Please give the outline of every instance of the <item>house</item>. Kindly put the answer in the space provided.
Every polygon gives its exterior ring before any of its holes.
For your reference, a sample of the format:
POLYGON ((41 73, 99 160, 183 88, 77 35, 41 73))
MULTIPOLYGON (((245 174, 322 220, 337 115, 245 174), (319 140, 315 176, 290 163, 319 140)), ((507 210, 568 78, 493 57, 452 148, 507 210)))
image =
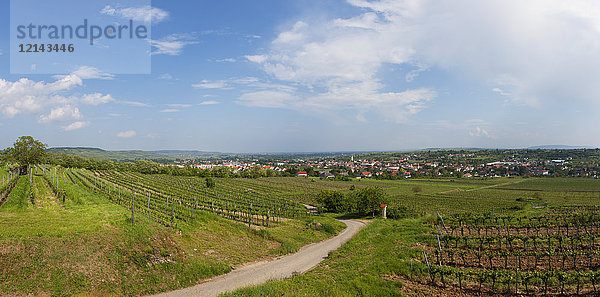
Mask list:
POLYGON ((335 178, 335 175, 331 173, 328 171, 320 171, 319 173, 319 177, 324 178, 335 178))
POLYGON ((297 177, 308 177, 308 175, 306 171, 301 171, 303 172, 297 172, 297 177))
POLYGON ((362 172, 362 176, 365 177, 370 178, 368 177, 372 177, 372 173, 370 172, 362 172))

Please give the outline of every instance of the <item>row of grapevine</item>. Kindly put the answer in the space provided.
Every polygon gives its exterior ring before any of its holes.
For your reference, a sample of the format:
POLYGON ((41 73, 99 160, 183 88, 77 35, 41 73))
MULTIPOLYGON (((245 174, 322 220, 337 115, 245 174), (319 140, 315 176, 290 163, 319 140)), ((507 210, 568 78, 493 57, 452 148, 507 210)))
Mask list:
POLYGON ((9 171, 8 174, 4 174, 2 177, 2 185, 0 188, 0 206, 4 203, 10 194, 11 191, 13 190, 17 183, 19 176, 17 172, 9 171))
POLYGON ((195 212, 200 211, 208 211, 227 218, 247 223, 268 226, 279 221, 283 217, 291 218, 306 215, 306 209, 297 203, 269 195, 242 191, 238 188, 218 186, 214 188, 207 188, 204 184, 202 179, 195 178, 175 177, 163 175, 145 175, 125 172, 107 171, 69 170, 68 175, 93 191, 100 192, 111 200, 132 210, 133 217, 136 210, 167 226, 176 226, 178 221, 193 222, 195 212))
POLYGON ((421 272, 411 269, 411 275, 426 271, 419 280, 437 284, 436 278, 445 286, 450 285, 493 294, 520 294, 524 293, 547 294, 598 294, 596 286, 600 277, 600 213, 593 207, 583 211, 549 212, 545 210, 536 214, 519 214, 495 216, 493 212, 482 215, 465 213, 448 216, 444 219, 439 215, 434 228, 435 232, 423 251, 423 259, 417 259, 421 272))

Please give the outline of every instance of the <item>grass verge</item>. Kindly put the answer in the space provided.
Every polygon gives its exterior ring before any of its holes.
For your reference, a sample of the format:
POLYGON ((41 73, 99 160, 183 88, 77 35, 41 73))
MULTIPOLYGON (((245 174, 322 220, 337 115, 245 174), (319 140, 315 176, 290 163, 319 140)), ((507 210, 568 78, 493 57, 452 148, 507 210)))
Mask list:
POLYGON ((335 251, 317 267, 304 275, 298 275, 287 280, 270 282, 260 286, 242 289, 232 293, 225 294, 222 296, 401 296, 400 290, 401 284, 395 281, 387 280, 385 276, 410 272, 410 264, 404 260, 418 256, 419 251, 413 247, 421 241, 428 228, 424 223, 427 218, 417 219, 387 220, 377 219, 371 222, 352 239, 339 249, 335 251))

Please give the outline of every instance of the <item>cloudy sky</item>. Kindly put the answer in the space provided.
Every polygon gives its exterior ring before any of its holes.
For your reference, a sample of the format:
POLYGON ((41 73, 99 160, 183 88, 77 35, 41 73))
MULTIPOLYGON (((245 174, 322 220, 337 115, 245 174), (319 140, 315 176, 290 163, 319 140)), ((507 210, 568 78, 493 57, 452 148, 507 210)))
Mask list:
POLYGON ((133 19, 144 13, 152 18, 151 74, 112 74, 94 62, 73 64, 68 73, 16 75, 10 73, 10 16, 8 0, 0 1, 0 147, 8 146, 20 135, 31 135, 53 146, 84 146, 111 149, 190 149, 231 152, 394 150, 436 147, 522 147, 550 144, 600 146, 600 17, 600 2, 543 0, 517 1, 346 0, 182 1, 153 0, 151 6, 98 5, 98 13, 133 19))

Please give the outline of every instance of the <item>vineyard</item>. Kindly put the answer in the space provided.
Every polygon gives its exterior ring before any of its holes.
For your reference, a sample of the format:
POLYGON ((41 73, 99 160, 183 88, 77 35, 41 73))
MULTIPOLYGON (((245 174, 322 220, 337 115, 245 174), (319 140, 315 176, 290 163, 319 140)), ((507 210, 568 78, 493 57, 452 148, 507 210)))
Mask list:
POLYGON ((439 215, 435 227, 420 258, 411 260, 411 277, 423 283, 444 287, 457 287, 460 291, 493 294, 540 294, 597 295, 600 291, 600 208, 583 206, 540 211, 536 214, 522 215, 517 214, 496 216, 491 212, 484 215, 458 214, 443 218, 439 215))
POLYGON ((43 167, 44 179, 48 182, 56 196, 64 201, 70 195, 63 190, 66 181, 84 186, 93 192, 101 194, 112 201, 131 210, 133 221, 136 214, 141 214, 165 226, 176 227, 182 222, 194 223, 195 214, 200 211, 210 212, 226 218, 254 225, 268 226, 280 222, 282 218, 295 218, 306 216, 306 207, 277 193, 270 192, 268 187, 257 185, 250 186, 244 183, 232 183, 225 180, 217 183, 211 187, 207 186, 204 179, 161 175, 145 175, 137 173, 110 171, 95 171, 66 169, 43 167))
POLYGON ((5 203, 8 197, 8 196, 12 190, 16 185, 18 180, 18 176, 19 175, 14 172, 6 170, 0 170, 0 175, 2 179, 2 183, 0 187, 0 206, 5 203))
MULTIPOLYGON (((181 231, 186 234, 180 256, 195 254, 199 246, 203 252, 198 261, 210 260, 212 251, 227 246, 217 254, 228 262, 241 263, 262 257, 269 253, 287 253, 313 240, 314 224, 303 203, 312 204, 323 189, 348 193, 368 187, 379 187, 386 193, 390 206, 403 206, 423 215, 411 220, 374 220, 374 233, 363 236, 383 236, 382 230, 388 227, 393 236, 408 236, 391 226, 407 224, 404 229, 416 228, 420 230, 401 240, 416 240, 403 257, 397 259, 395 247, 400 241, 388 242, 386 237, 379 237, 382 243, 376 254, 389 261, 384 267, 396 267, 385 275, 400 275, 414 285, 467 295, 597 295, 600 290, 600 217, 598 181, 581 179, 492 179, 372 180, 336 181, 312 178, 277 177, 252 179, 234 178, 200 178, 105 170, 70 169, 58 166, 43 165, 31 168, 29 175, 21 176, 2 170, 2 194, 4 205, 0 205, 0 214, 12 222, 26 221, 51 226, 44 234, 60 237, 67 230, 85 230, 92 233, 109 225, 154 228, 176 238, 181 231), (270 252, 244 248, 248 244, 254 246, 263 245, 275 237, 282 244, 271 243, 270 252), (222 237, 229 236, 228 244, 215 238, 215 231, 222 237), (63 229, 62 219, 72 222, 68 229, 63 229), (199 242, 193 241, 199 236, 206 238, 199 242), (77 222, 95 222, 79 226, 77 222), (230 234, 234 228, 239 235, 230 234), (103 205, 99 212, 95 205, 103 205), (111 218, 109 224, 105 219, 107 215, 111 218)), ((27 236, 43 236, 38 227, 14 222, 12 227, 0 232, 0 237, 27 236)), ((167 254, 155 248, 140 251, 143 259, 153 259, 167 254)), ((380 267, 377 259, 362 258, 364 262, 380 267)), ((373 240, 364 238, 363 246, 371 246, 373 240)))
MULTIPOLYGON (((398 181, 368 180, 335 181, 306 178, 277 177, 254 179, 230 178, 214 178, 215 186, 208 189, 204 179, 195 177, 183 177, 163 175, 151 175, 129 172, 55 168, 61 177, 84 186, 93 191, 107 196, 112 201, 131 209, 132 199, 136 209, 164 225, 170 226, 180 221, 192 221, 194 212, 200 210, 212 212, 224 217, 258 225, 267 225, 281 218, 292 218, 304 215, 305 208, 302 204, 316 204, 315 198, 321 190, 332 190, 347 193, 355 189, 370 187, 380 187, 386 192, 390 205, 402 206, 419 213, 432 213, 439 212, 449 214, 460 212, 467 213, 476 209, 480 211, 510 211, 523 209, 534 203, 550 203, 557 206, 594 205, 596 198, 600 198, 600 183, 596 180, 548 179, 463 179, 403 180, 398 181)), ((56 176, 48 170, 49 166, 46 170, 46 179, 53 183, 56 176)), ((63 197, 58 191, 56 196, 63 197)))

